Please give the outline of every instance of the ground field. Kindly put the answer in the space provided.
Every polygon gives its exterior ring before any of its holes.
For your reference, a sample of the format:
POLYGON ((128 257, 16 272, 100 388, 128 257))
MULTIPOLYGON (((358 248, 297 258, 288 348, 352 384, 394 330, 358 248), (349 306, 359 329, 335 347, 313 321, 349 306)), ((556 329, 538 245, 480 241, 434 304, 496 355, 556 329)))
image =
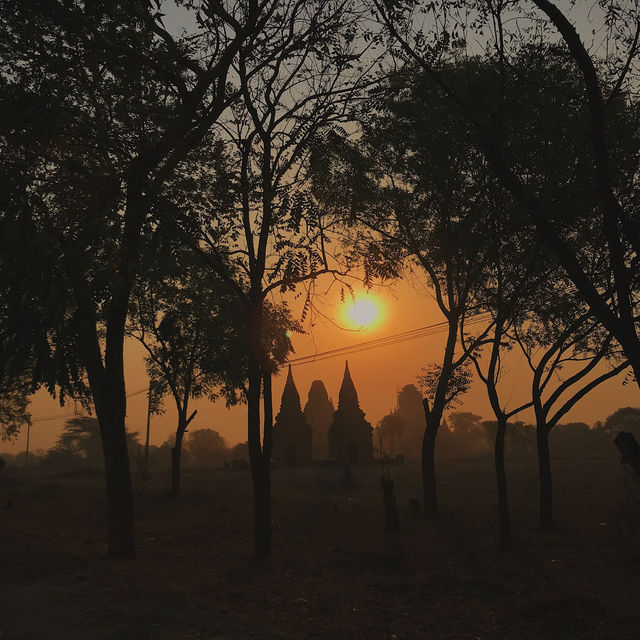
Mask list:
POLYGON ((5 471, 0 478, 0 638, 131 639, 143 638, 278 639, 427 639, 476 640, 569 638, 636 639, 640 636, 640 501, 635 480, 614 458, 606 460, 556 460, 554 466, 559 530, 545 534, 536 527, 536 460, 510 461, 509 475, 515 551, 506 555, 497 549, 495 489, 490 459, 443 461, 438 468, 441 515, 436 523, 410 517, 409 498, 420 497, 418 465, 391 468, 397 484, 402 533, 385 533, 379 468, 356 469, 357 487, 345 488, 341 469, 273 470, 274 557, 262 565, 251 559, 251 491, 248 471, 186 472, 182 499, 172 501, 165 492, 169 474, 156 474, 143 492, 137 491, 138 559, 118 563, 103 558, 105 533, 104 499, 101 474, 41 476, 5 471))

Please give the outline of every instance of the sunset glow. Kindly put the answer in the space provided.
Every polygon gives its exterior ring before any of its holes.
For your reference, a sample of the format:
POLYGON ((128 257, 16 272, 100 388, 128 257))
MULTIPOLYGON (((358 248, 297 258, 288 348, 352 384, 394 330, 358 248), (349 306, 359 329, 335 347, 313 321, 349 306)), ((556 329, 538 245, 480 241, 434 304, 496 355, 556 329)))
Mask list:
POLYGON ((370 294, 357 294, 354 299, 351 299, 345 302, 343 310, 344 315, 349 324, 352 328, 361 329, 369 328, 380 321, 382 314, 382 305, 379 299, 370 294))

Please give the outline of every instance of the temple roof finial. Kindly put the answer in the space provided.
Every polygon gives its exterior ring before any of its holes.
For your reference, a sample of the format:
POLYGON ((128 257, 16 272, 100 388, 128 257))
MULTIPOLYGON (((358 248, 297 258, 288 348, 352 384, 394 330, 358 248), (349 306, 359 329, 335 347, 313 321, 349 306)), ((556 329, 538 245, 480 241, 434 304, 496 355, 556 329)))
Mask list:
POLYGON ((339 400, 338 407, 359 407, 357 392, 355 386, 351 377, 349 368, 348 361, 345 361, 345 368, 344 375, 339 394, 339 400))

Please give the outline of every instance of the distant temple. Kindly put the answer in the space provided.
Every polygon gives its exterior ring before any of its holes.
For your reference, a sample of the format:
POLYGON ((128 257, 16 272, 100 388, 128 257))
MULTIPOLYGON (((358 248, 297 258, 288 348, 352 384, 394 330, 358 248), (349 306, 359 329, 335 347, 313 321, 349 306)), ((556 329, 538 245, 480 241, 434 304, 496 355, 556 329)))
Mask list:
POLYGON ((372 433, 373 429, 370 423, 366 421, 364 412, 360 408, 357 393, 349 371, 348 362, 346 362, 344 376, 339 395, 338 408, 334 415, 332 423, 329 429, 329 450, 330 456, 334 457, 346 464, 352 465, 370 462, 373 460, 373 442, 372 433))
POLYGON ((304 408, 304 413, 308 423, 311 427, 313 431, 313 458, 316 460, 328 459, 329 455, 328 436, 329 428, 332 422, 335 411, 335 407, 329 397, 324 384, 321 380, 314 380, 308 393, 308 400, 304 408))
POLYGON ((312 429, 309 425, 301 408, 300 397, 294 382, 290 365, 282 396, 280 410, 276 418, 273 431, 273 446, 272 455, 275 462, 280 466, 293 467, 310 465, 312 460, 312 429))

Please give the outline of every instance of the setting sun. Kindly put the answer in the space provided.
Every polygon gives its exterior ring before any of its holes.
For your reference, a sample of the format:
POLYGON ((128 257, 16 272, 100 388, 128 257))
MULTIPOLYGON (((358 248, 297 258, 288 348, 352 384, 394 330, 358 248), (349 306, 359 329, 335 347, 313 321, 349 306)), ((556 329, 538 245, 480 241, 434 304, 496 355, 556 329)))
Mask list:
POLYGON ((354 299, 346 301, 343 310, 344 316, 353 327, 360 329, 369 328, 380 320, 382 313, 382 306, 379 300, 370 294, 357 294, 354 299))

